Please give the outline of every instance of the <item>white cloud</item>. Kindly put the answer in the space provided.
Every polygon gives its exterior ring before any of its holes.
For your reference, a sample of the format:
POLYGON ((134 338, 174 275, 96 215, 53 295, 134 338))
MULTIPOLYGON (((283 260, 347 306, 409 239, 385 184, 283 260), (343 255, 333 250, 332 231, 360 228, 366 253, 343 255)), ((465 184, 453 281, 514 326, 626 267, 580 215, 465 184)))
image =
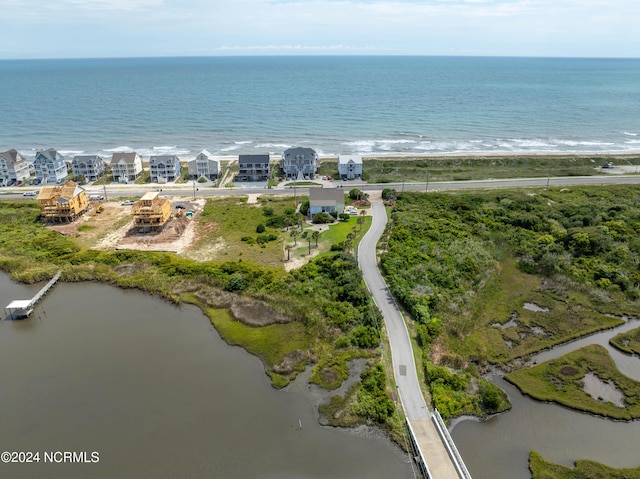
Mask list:
POLYGON ((573 55, 640 56, 640 33, 635 24, 640 15, 640 2, 633 0, 306 0, 289 1, 267 0, 57 0, 0 0, 0 25, 10 42, 3 46, 4 52, 41 51, 47 55, 76 55, 77 48, 82 48, 84 55, 91 55, 92 47, 98 55, 130 55, 185 54, 196 51, 206 54, 226 54, 252 52, 259 54, 306 52, 310 54, 369 53, 432 54, 462 53, 496 55, 573 55), (50 33, 33 27, 44 22, 58 26, 53 39, 50 33), (114 40, 116 35, 122 38, 121 44, 114 40))

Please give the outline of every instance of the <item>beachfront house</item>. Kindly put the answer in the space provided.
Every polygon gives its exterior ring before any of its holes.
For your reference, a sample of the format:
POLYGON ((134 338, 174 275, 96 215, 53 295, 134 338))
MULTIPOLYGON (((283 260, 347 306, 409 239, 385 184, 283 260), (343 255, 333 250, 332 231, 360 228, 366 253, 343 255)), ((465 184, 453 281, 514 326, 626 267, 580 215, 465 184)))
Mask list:
POLYGON ((270 158, 269 154, 255 154, 253 155, 239 155, 239 172, 235 177, 235 181, 268 181, 270 174, 270 158))
POLYGON ((177 155, 155 155, 150 157, 149 161, 150 171, 150 181, 153 183, 162 183, 173 182, 180 177, 181 171, 180 161, 177 155))
POLYGON ((286 150, 282 155, 280 165, 286 178, 289 179, 313 179, 317 170, 317 164, 318 156, 314 149, 309 148, 295 147, 286 150))
POLYGON ((188 162, 188 170, 190 178, 195 179, 193 180, 204 177, 210 180, 214 180, 217 179, 220 173, 220 161, 218 158, 214 158, 207 150, 202 150, 196 157, 188 162))
POLYGON ((42 184, 61 184, 68 177, 68 172, 65 157, 52 148, 51 148, 37 152, 34 162, 35 174, 42 184))
POLYGON ((110 164, 114 181, 124 183, 132 182, 141 176, 143 170, 141 157, 135 152, 118 152, 113 154, 110 164))
POLYGON ((38 194, 37 201, 41 211, 41 217, 45 222, 54 223, 64 223, 73 221, 81 215, 87 208, 89 203, 85 190, 72 181, 68 181, 63 185, 47 186, 43 186, 38 194))
POLYGON ((361 178, 363 170, 363 166, 362 157, 359 155, 338 155, 338 171, 341 179, 348 179, 361 178))
POLYGON ((0 153, 0 185, 7 185, 10 183, 15 183, 26 179, 30 177, 29 164, 23 156, 16 149, 12 149, 5 152, 0 153))
POLYGON ((103 158, 98 155, 75 155, 71 166, 74 177, 84 176, 85 181, 95 181, 103 175, 105 170, 105 163, 103 158))
POLYGON ((335 213, 340 214, 344 212, 344 193, 342 188, 309 188, 309 215, 312 216, 318 213, 323 212, 328 214, 336 212, 335 213))
POLYGON ((145 193, 133 206, 133 211, 134 223, 136 227, 141 228, 143 232, 156 231, 162 230, 171 217, 170 203, 168 199, 159 195, 158 191, 145 193))

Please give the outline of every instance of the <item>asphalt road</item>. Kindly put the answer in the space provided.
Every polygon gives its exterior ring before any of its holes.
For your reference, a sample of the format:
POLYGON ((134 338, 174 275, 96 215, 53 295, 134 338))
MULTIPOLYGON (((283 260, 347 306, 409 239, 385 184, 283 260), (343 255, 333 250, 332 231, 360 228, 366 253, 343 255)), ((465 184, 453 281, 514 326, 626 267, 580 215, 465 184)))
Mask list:
MULTIPOLYGON (((383 184, 369 184, 352 181, 345 182, 335 181, 331 185, 340 186, 347 192, 354 187, 367 191, 381 190, 385 188, 393 188, 399 191, 444 191, 503 188, 557 187, 564 186, 619 184, 640 184, 640 175, 615 176, 611 175, 601 175, 603 176, 532 178, 498 179, 462 181, 424 182, 403 182, 383 184)), ((193 185, 184 183, 164 186, 154 185, 126 185, 112 184, 105 187, 92 185, 85 187, 87 194, 104 194, 106 188, 106 195, 107 199, 119 197, 140 197, 146 192, 162 188, 162 195, 175 196, 194 196, 194 190, 193 185)), ((196 187, 195 197, 222 196, 231 196, 253 194, 266 194, 281 195, 308 194, 308 188, 304 187, 295 188, 284 187, 270 188, 245 188, 241 187, 227 188, 196 187)), ((22 198, 25 191, 39 191, 40 187, 5 187, 0 189, 0 199, 13 199, 22 198)))
POLYGON ((420 388, 411 344, 405 321, 380 272, 377 265, 376 246, 385 228, 388 218, 383 204, 372 204, 372 210, 373 221, 370 228, 359 244, 358 251, 358 261, 366 283, 378 307, 383 315, 389 339, 396 383, 406 417, 411 420, 424 419, 430 418, 430 414, 420 388))

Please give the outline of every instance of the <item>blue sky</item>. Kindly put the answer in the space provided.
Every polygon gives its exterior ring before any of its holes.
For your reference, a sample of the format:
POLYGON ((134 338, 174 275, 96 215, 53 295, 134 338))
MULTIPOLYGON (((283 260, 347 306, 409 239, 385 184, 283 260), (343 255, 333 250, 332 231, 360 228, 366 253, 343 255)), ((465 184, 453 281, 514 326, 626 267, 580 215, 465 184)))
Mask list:
POLYGON ((459 55, 640 57, 640 1, 634 0, 283 0, 0 0, 0 58, 43 58, 230 55, 459 55))

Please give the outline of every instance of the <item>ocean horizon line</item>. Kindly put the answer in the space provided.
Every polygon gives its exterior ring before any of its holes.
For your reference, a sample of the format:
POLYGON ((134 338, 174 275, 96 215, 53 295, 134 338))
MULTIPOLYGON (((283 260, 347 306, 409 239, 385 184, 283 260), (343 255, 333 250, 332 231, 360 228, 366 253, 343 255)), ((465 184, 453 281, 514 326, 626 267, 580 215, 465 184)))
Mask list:
POLYGON ((478 54, 464 53, 460 54, 444 53, 417 54, 413 53, 383 53, 379 52, 371 53, 326 53, 322 52, 316 53, 283 53, 275 54, 271 53, 223 54, 208 53, 199 55, 195 54, 177 55, 139 55, 123 56, 119 55, 93 56, 13 57, 0 57, 0 61, 56 61, 77 60, 81 61, 104 60, 134 60, 157 59, 175 60, 179 59, 234 58, 319 58, 323 57, 332 58, 373 58, 377 57, 392 58, 446 58, 463 59, 467 58, 490 59, 533 59, 550 60, 554 59, 561 60, 640 60, 640 56, 567 55, 529 54, 518 55, 484 54, 478 54))

